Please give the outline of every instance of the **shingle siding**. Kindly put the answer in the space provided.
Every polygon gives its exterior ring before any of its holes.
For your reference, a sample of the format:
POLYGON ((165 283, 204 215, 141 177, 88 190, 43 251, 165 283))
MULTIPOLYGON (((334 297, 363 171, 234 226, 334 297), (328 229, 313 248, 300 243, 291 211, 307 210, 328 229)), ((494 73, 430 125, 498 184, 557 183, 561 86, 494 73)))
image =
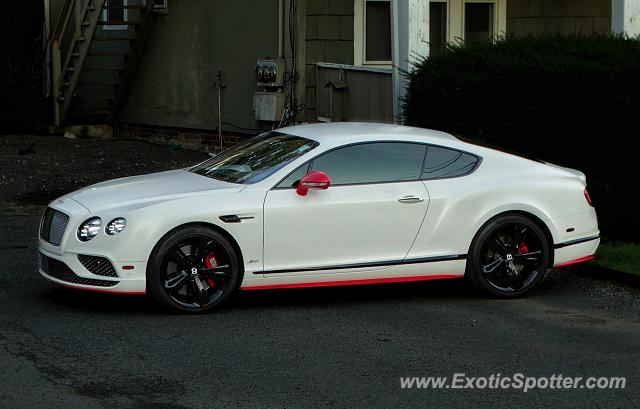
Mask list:
POLYGON ((607 32, 611 31, 611 0, 586 0, 582 1, 570 0, 509 0, 507 8, 507 33, 516 35, 550 33, 556 32, 561 33, 568 33, 578 31, 584 31, 589 32, 594 31, 607 32))
POLYGON ((305 91, 305 120, 316 120, 316 104, 315 97, 316 93, 315 66, 316 62, 327 62, 347 64, 353 64, 354 60, 353 49, 354 0, 307 0, 306 9, 306 55, 305 80, 306 84, 305 91))

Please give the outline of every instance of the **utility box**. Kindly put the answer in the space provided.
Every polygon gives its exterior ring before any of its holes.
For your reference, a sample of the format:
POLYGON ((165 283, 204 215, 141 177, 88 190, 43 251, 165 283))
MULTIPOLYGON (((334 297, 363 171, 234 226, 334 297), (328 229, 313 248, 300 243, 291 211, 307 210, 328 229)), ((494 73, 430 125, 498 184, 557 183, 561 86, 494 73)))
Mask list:
POLYGON ((258 92, 254 93, 253 108, 256 120, 261 121, 270 121, 275 122, 281 120, 284 110, 286 98, 286 94, 283 92, 258 92))
POLYGON ((276 60, 270 60, 265 59, 256 61, 255 74, 258 86, 267 87, 284 87, 284 77, 285 67, 284 60, 280 59, 276 60))

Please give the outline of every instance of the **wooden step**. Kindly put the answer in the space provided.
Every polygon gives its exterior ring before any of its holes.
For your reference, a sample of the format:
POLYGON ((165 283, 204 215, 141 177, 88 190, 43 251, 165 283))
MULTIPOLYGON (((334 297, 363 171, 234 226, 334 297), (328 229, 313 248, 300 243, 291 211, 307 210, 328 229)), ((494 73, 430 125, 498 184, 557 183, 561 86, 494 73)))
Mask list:
POLYGON ((124 50, 120 52, 89 52, 86 57, 105 57, 110 56, 119 57, 126 56, 130 54, 130 50, 124 50))
POLYGON ((115 42, 119 41, 123 42, 128 41, 133 41, 136 39, 134 38, 127 38, 107 37, 94 37, 93 41, 102 42, 115 42))
POLYGON ((79 81, 78 84, 80 86, 116 86, 120 85, 119 81, 79 81))
POLYGON ((86 67, 85 66, 84 71, 98 71, 96 72, 105 71, 118 71, 123 70, 126 68, 123 66, 117 66, 115 67, 86 67))
POLYGON ((76 113, 76 115, 81 116, 90 116, 96 115, 94 116, 110 115, 110 111, 106 110, 96 110, 98 111, 79 112, 76 113))
POLYGON ((105 5, 101 8, 108 10, 113 10, 132 9, 138 9, 136 10, 146 9, 147 5, 105 5))
POLYGON ((117 20, 119 21, 101 21, 97 23, 100 26, 117 26, 122 25, 133 26, 142 24, 142 22, 136 21, 121 21, 117 20))

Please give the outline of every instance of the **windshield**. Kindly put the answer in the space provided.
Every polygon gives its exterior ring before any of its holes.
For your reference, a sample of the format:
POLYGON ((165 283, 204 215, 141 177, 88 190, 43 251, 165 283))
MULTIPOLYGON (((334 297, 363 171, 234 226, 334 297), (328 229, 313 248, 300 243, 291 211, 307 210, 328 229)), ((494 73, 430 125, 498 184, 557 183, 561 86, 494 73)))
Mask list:
POLYGON ((253 184, 264 179, 317 146, 319 142, 296 136, 275 132, 270 132, 248 140, 190 169, 191 172, 226 182, 244 184, 253 184))

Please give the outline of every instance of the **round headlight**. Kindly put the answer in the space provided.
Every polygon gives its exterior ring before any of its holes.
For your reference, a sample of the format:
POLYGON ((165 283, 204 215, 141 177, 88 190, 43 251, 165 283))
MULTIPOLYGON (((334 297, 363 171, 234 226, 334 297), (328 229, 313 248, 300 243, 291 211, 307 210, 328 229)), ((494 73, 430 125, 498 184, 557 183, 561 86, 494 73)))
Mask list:
POLYGON ((90 240, 97 235, 100 230, 101 224, 101 220, 98 216, 87 220, 79 227, 77 234, 78 239, 85 242, 90 240))
POLYGON ((108 224, 105 229, 106 234, 111 235, 115 235, 123 231, 127 224, 126 219, 122 218, 117 218, 108 223, 108 224))

